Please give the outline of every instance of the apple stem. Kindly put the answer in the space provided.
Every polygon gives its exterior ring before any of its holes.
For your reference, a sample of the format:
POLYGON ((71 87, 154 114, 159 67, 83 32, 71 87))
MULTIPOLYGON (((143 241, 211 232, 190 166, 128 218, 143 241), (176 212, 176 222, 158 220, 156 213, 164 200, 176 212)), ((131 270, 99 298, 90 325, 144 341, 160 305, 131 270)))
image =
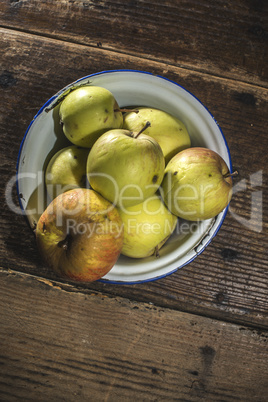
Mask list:
POLYGON ((139 135, 143 132, 150 126, 151 126, 151 124, 148 120, 145 125, 138 133, 133 136, 133 138, 138 138, 139 135))
POLYGON ((154 256, 157 258, 159 258, 159 249, 158 244, 155 248, 154 252, 154 256))
POLYGON ((120 112, 124 113, 125 112, 130 112, 139 113, 139 110, 135 109, 121 108, 117 108, 119 109, 114 109, 114 112, 120 112))
POLYGON ((233 171, 235 172, 231 173, 230 172, 224 175, 224 178, 230 177, 234 177, 238 175, 239 174, 238 171, 233 171))
POLYGON ((66 251, 68 250, 71 238, 72 237, 68 234, 65 239, 59 242, 58 245, 58 246, 62 248, 66 251))

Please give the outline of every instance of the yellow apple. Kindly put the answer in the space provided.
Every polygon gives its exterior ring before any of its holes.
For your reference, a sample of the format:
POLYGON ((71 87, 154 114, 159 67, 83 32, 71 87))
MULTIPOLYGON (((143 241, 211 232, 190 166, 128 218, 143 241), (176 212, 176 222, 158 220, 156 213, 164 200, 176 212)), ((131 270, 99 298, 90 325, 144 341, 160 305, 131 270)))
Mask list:
POLYGON ((97 138, 106 131, 115 128, 121 128, 123 123, 123 117, 116 100, 111 92, 105 88, 96 86, 87 85, 79 87, 70 92, 61 102, 59 110, 59 114, 64 134, 73 144, 88 148, 93 145, 97 138))
POLYGON ((154 254, 158 255, 158 250, 164 245, 175 229, 177 222, 177 217, 170 212, 166 207, 159 196, 156 194, 137 205, 122 209, 119 209, 119 213, 122 219, 124 226, 124 241, 121 253, 124 255, 134 258, 142 258, 150 256, 154 254))
POLYGON ((119 207, 126 207, 137 204, 155 193, 161 184, 164 175, 165 163, 163 153, 158 143, 152 137, 139 133, 134 133, 127 130, 120 129, 107 131, 98 139, 93 146, 89 154, 87 164, 87 176, 91 187, 105 198, 119 207))
POLYGON ((139 107, 134 110, 127 113, 123 116, 123 128, 133 131, 138 131, 142 129, 148 120, 150 122, 150 126, 144 131, 144 134, 149 135, 157 141, 162 149, 165 159, 166 165, 173 156, 182 150, 191 146, 191 142, 189 134, 184 124, 178 119, 166 112, 158 109, 146 107, 139 107))
POLYGON ((53 199, 60 194, 73 188, 86 187, 86 166, 89 149, 71 145, 59 150, 50 160, 46 169, 45 178, 46 186, 49 196, 53 199))
POLYGON ((219 154, 209 149, 200 147, 193 147, 182 151, 173 157, 166 167, 165 174, 161 187, 161 192, 165 203, 171 212, 181 218, 192 221, 202 220, 212 218, 219 214, 229 204, 232 194, 232 178, 226 163, 219 154))

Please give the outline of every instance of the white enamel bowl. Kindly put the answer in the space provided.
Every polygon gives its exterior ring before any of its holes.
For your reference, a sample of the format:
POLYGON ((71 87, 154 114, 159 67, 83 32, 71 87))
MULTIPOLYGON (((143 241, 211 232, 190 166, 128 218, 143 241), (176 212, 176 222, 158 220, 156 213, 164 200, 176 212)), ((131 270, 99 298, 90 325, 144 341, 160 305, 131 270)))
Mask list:
MULTIPOLYGON (((231 162, 230 155, 226 141, 219 127, 210 112, 202 105, 198 99, 176 83, 159 76, 144 72, 129 70, 118 70, 114 71, 106 71, 84 77, 60 91, 49 100, 39 111, 30 124, 21 145, 17 165, 17 189, 21 207, 32 227, 47 205, 47 200, 44 183, 44 171, 49 160, 56 151, 67 144, 61 131, 57 115, 57 107, 48 113, 46 109, 54 105, 58 98, 68 87, 90 81, 93 85, 105 87, 113 93, 120 107, 133 106, 147 106, 161 109, 168 112, 181 120, 186 126, 190 135, 193 146, 202 146, 212 149, 222 156, 231 171, 231 162)), ((198 223, 189 224, 185 222, 178 225, 174 233, 165 245, 161 248, 159 258, 151 257, 144 259, 133 259, 121 256, 114 267, 102 280, 111 283, 136 283, 158 279, 172 273, 189 263, 202 252, 216 234, 222 224, 227 212, 227 208, 215 218, 198 223)))

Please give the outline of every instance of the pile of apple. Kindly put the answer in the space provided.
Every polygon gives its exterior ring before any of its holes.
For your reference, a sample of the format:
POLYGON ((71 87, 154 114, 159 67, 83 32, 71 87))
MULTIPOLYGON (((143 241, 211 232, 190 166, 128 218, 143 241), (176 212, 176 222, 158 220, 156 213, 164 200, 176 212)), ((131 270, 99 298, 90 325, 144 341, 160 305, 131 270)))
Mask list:
POLYGON ((180 218, 192 221, 208 219, 216 216, 228 205, 232 192, 232 178, 228 168, 221 156, 209 149, 191 146, 190 137, 185 126, 180 120, 161 110, 147 107, 138 107, 134 109, 120 109, 112 93, 106 89, 98 86, 83 85, 75 88, 62 97, 58 111, 63 132, 71 144, 57 152, 49 162, 45 173, 46 189, 52 200, 39 219, 36 229, 36 237, 38 248, 45 261, 60 275, 79 281, 93 281, 102 277, 112 269, 120 254, 133 258, 143 258, 154 255, 158 257, 160 249, 174 231, 180 218))

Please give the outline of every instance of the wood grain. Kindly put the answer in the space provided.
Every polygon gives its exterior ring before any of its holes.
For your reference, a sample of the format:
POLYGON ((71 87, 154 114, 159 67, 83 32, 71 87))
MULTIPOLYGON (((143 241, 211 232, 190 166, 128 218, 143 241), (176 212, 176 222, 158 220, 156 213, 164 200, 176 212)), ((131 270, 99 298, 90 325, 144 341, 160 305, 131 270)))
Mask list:
POLYGON ((2 0, 0 6, 1 26, 10 28, 94 47, 106 49, 121 53, 143 57, 144 59, 161 61, 170 65, 201 71, 224 77, 238 79, 264 86, 268 85, 267 55, 268 43, 268 3, 264 1, 247 0, 223 1, 204 1, 188 0, 164 1, 134 0, 101 1, 87 0, 83 1, 65 0, 55 1, 47 0, 41 2, 37 0, 2 0))
POLYGON ((1 159, 0 170, 2 182, 0 189, 0 401, 79 401, 125 402, 129 401, 234 402, 266 402, 268 385, 268 299, 267 206, 268 46, 268 2, 264 0, 205 1, 191 0, 125 0, 58 0, 1 0, 0 7, 1 61, 0 72, 0 141, 1 159), (222 129, 230 149, 233 167, 240 175, 235 179, 234 193, 227 216, 220 231, 203 253, 188 265, 169 276, 158 281, 133 285, 117 285, 106 283, 79 284, 60 279, 43 264, 37 251, 34 237, 23 216, 9 208, 19 205, 14 183, 17 155, 25 132, 33 117, 48 99, 67 84, 88 74, 111 69, 137 69, 160 75, 176 82, 194 94, 212 113, 222 129))
POLYGON ((157 307, 150 304, 140 304, 117 297, 110 298, 100 294, 93 293, 87 294, 64 291, 48 282, 44 283, 24 274, 15 274, 0 273, 0 318, 1 322, 0 341, 0 399, 7 401, 21 400, 34 401, 130 401, 134 400, 151 401, 251 401, 266 402, 268 375, 267 361, 268 355, 268 332, 252 330, 244 327, 157 307))
MULTIPOLYGON (((198 97, 211 111, 222 128, 230 149, 234 167, 240 172, 235 184, 239 187, 240 180, 246 184, 245 188, 235 193, 231 205, 230 211, 218 235, 201 255, 190 264, 171 276, 153 283, 127 286, 104 284, 99 282, 81 287, 85 293, 96 290, 112 295, 120 295, 129 299, 154 303, 157 305, 255 326, 264 327, 268 326, 267 303, 268 288, 267 273, 268 260, 266 243, 267 237, 267 197, 265 191, 267 184, 267 151, 268 139, 266 131, 268 113, 267 90, 261 87, 234 81, 159 63, 96 48, 63 42, 10 30, 2 29, 3 39, 3 70, 0 80, 2 91, 1 101, 5 111, 2 115, 1 136, 1 147, 2 153, 1 174, 5 184, 1 191, 1 234, 0 247, 1 255, 0 266, 4 269, 16 270, 56 280, 54 274, 44 266, 40 260, 32 234, 22 217, 11 212, 7 204, 4 192, 15 173, 16 160, 20 144, 26 129, 32 118, 41 106, 55 93, 64 86, 78 78, 103 69, 130 68, 143 70, 162 75, 179 83, 198 97), (252 204, 252 198, 258 190, 262 195, 262 214, 254 215, 249 226, 252 210, 259 209, 252 204), (256 184, 252 175, 260 172, 261 181, 256 184), (247 221, 241 223, 240 217, 247 221)), ((13 186, 13 201, 17 204, 17 195, 13 186)))

